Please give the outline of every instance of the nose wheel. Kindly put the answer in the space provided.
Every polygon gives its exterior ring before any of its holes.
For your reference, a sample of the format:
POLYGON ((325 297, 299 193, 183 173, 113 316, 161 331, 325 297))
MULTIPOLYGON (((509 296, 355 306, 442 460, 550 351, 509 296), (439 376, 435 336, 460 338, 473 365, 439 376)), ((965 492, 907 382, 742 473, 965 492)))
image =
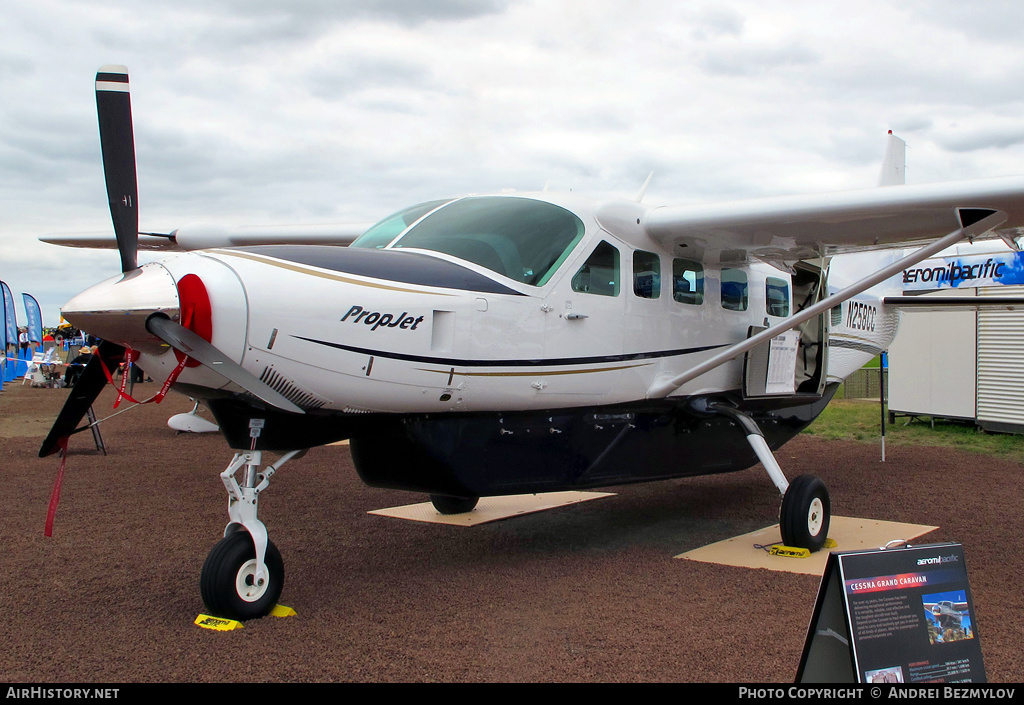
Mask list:
POLYGON ((208 555, 201 572, 200 589, 203 600, 209 610, 216 616, 243 621, 267 615, 278 602, 284 582, 284 566, 279 551, 273 543, 268 541, 264 558, 265 570, 262 576, 257 568, 256 552, 252 538, 246 530, 233 532, 219 542, 208 555))

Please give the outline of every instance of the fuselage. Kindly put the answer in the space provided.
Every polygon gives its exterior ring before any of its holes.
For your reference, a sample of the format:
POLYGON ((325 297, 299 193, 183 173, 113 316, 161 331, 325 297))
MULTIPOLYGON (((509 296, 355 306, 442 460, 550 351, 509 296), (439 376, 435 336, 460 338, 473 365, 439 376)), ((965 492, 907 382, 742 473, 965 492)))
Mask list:
MULTIPOLYGON (((738 267, 694 260, 669 251, 652 241, 638 242, 609 229, 611 206, 545 196, 545 201, 514 197, 469 198, 441 205, 434 217, 449 208, 513 200, 527 211, 537 205, 578 217, 583 228, 554 259, 561 260, 543 283, 521 281, 504 270, 501 256, 524 267, 512 243, 504 254, 492 246, 474 261, 440 251, 401 245, 401 233, 382 247, 273 246, 189 252, 143 268, 161 270, 167 301, 148 305, 146 311, 161 309, 175 316, 180 304, 173 300, 173 283, 193 273, 206 285, 212 311, 212 343, 258 376, 274 380, 303 407, 341 412, 422 413, 559 408, 621 403, 643 399, 655 379, 680 372, 744 337, 749 327, 776 325, 794 310, 791 275, 764 263, 738 267)), ((875 303, 863 296, 832 316, 830 379, 842 379, 885 346, 892 327, 875 303), (837 344, 862 354, 835 356, 837 344)), ((88 307, 89 291, 65 307, 65 317, 92 333, 144 352, 142 365, 154 378, 177 363, 147 336, 116 329, 108 331, 88 307)), ((740 388, 741 359, 688 383, 673 397, 740 388)), ((224 389, 217 374, 199 367, 185 371, 178 381, 193 387, 224 389)), ((644 208, 635 204, 619 204, 613 220, 641 218, 644 208)), ((507 235, 486 233, 494 241, 507 235)), ((106 284, 108 291, 124 284, 106 284)))

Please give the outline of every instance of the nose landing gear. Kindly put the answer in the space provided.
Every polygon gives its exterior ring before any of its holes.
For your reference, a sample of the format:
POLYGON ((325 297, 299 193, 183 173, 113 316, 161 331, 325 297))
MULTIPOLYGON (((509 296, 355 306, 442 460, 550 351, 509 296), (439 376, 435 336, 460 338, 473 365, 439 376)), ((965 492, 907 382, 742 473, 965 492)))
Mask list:
POLYGON ((208 554, 200 575, 200 591, 207 608, 214 616, 243 621, 268 615, 277 603, 284 584, 284 565, 279 551, 269 539, 265 525, 258 518, 258 495, 269 486, 270 479, 287 461, 305 454, 305 450, 288 452, 260 473, 261 451, 254 450, 237 454, 221 476, 229 497, 228 507, 229 519, 223 538, 208 554), (239 484, 234 475, 245 466, 246 470, 243 484, 239 484))

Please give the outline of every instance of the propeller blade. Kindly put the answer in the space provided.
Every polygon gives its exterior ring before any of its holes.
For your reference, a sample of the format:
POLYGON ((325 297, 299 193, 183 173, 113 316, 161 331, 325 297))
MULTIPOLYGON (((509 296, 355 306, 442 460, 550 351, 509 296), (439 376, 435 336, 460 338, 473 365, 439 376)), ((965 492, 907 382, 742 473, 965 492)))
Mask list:
POLYGON ((103 165, 109 204, 122 265, 122 271, 127 272, 137 268, 138 233, 137 186, 137 177, 128 74, 126 66, 103 66, 96 75, 96 97, 103 165))
POLYGON ((107 382, 107 377, 102 368, 104 364, 112 374, 123 359, 124 348, 108 341, 103 341, 83 371, 40 449, 38 457, 46 457, 57 451, 62 439, 88 427, 77 428, 79 424, 107 382))
POLYGON ((146 322, 147 330, 167 343, 173 348, 206 366, 271 405, 287 411, 301 414, 305 413, 302 409, 239 365, 210 343, 192 331, 162 315, 153 315, 146 322))

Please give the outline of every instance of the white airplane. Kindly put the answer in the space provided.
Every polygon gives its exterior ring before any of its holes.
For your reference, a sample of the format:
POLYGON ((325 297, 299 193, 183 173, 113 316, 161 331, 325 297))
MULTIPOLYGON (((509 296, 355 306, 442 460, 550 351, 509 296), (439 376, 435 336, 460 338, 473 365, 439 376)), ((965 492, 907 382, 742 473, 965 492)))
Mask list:
MULTIPOLYGON (((221 476, 229 496, 229 524, 201 570, 201 594, 212 614, 245 620, 269 613, 283 589, 283 563, 258 516, 258 498, 280 466, 314 446, 349 438, 357 471, 368 485, 428 493, 441 513, 469 512, 479 497, 597 487, 740 470, 761 462, 783 497, 780 518, 783 543, 818 550, 829 529, 830 499, 823 481, 807 474, 788 482, 771 453, 807 426, 826 406, 840 381, 889 345, 899 319, 894 305, 869 296, 870 287, 964 238, 999 236, 1012 243, 1024 225, 1024 178, 888 188, 695 206, 651 207, 634 200, 590 201, 573 194, 540 193, 452 198, 416 205, 386 218, 357 237, 348 230, 182 228, 170 234, 139 233, 135 161, 127 69, 108 65, 97 74, 96 88, 105 176, 123 272, 73 298, 62 310, 67 321, 105 340, 39 451, 45 457, 65 444, 106 381, 106 372, 130 353, 149 376, 207 405, 235 455, 221 476), (829 296, 828 259, 839 253, 922 244, 916 252, 829 296), (188 250, 155 264, 136 265, 140 245, 188 250), (266 451, 284 454, 261 470, 266 451)), ((882 183, 901 183, 902 158, 889 155, 882 183)))
POLYGON ((955 602, 947 600, 932 603, 925 602, 924 607, 941 629, 957 629, 962 627, 964 619, 969 618, 968 605, 965 601, 955 602))

